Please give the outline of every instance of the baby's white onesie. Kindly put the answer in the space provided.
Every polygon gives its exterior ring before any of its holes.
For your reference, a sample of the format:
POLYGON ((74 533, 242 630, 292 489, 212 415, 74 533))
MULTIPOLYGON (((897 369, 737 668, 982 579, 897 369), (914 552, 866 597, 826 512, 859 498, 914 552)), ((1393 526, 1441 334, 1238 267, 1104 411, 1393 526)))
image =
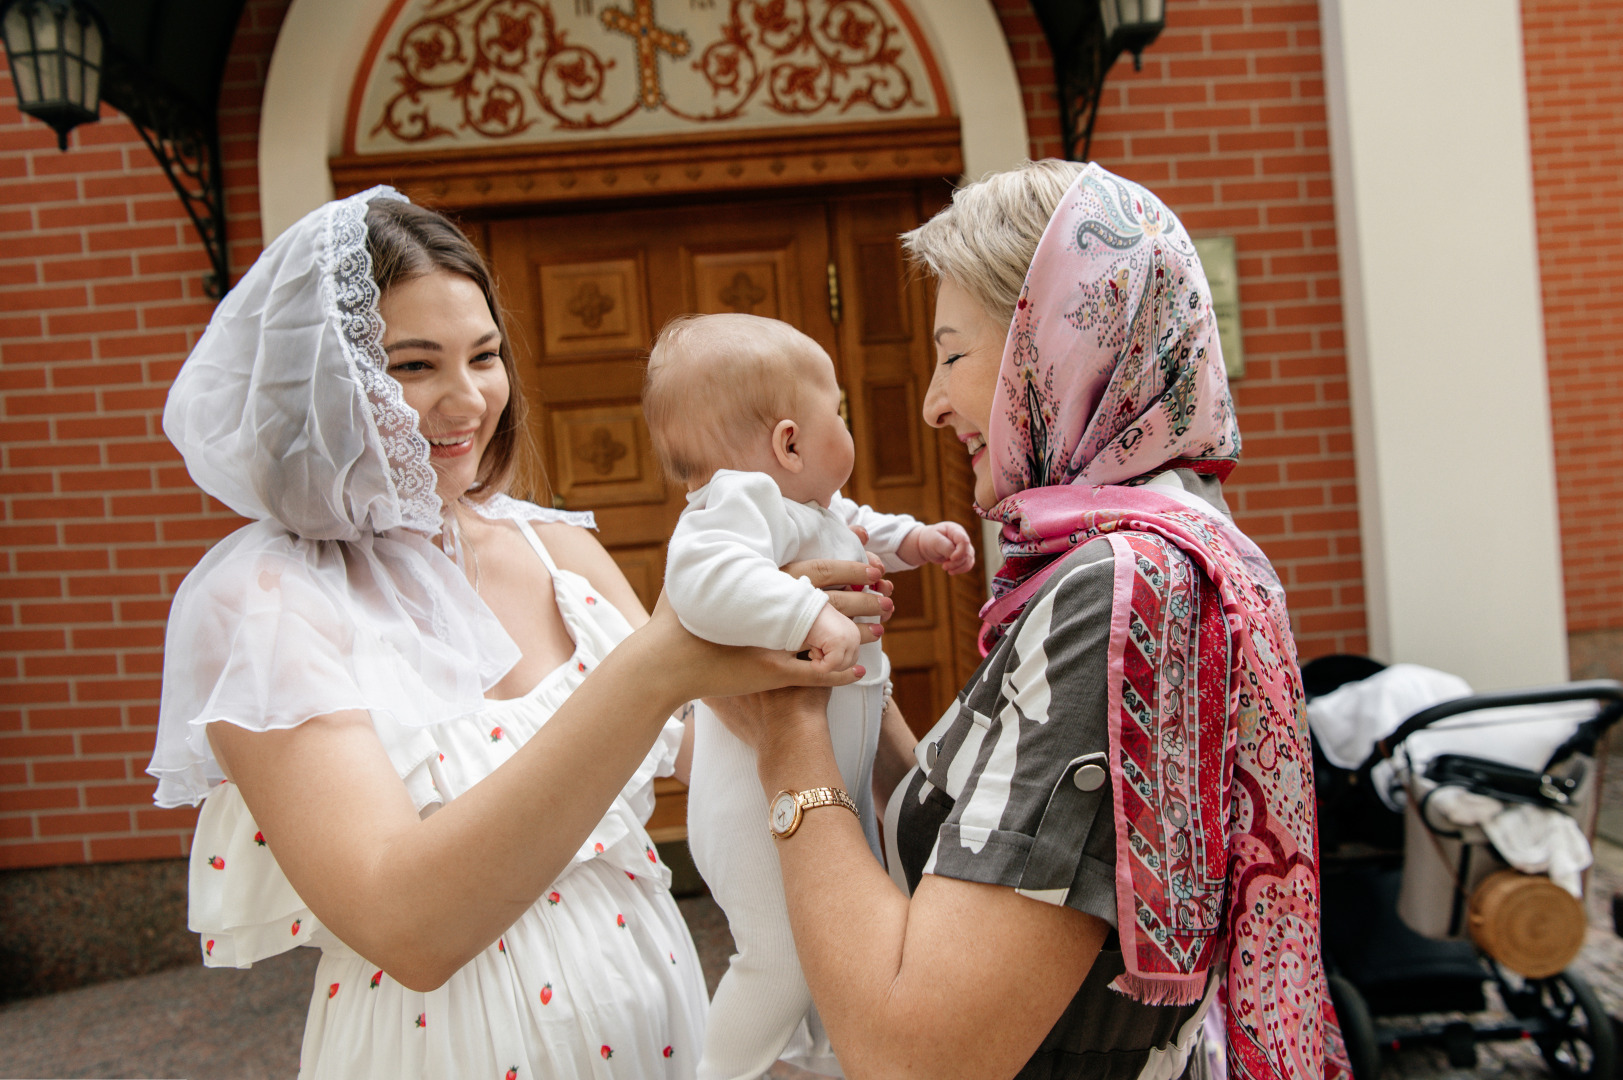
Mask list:
MULTIPOLYGON (((839 1067, 824 1039, 793 947, 776 850, 767 827, 767 801, 759 783, 753 751, 731 734, 707 708, 696 702, 695 735, 688 807, 689 846, 696 865, 728 919, 737 949, 712 1001, 698 1080, 758 1080, 780 1057, 811 1070, 839 1076, 839 1067)), ((870 533, 866 550, 879 556, 888 571, 912 568, 895 554, 904 537, 921 523, 908 515, 883 515, 836 494, 828 507, 788 500, 765 473, 719 470, 707 485, 691 493, 669 544, 665 589, 679 620, 694 634, 719 643, 798 651, 828 596, 804 578, 792 578, 778 568, 792 561, 822 557, 862 562, 865 548, 849 528, 858 524, 870 533)), ((878 642, 862 645, 858 661, 867 671, 859 683, 833 689, 827 711, 833 746, 846 789, 857 804, 870 848, 879 856, 878 832, 871 792, 872 765, 879 735, 888 663, 878 642)))

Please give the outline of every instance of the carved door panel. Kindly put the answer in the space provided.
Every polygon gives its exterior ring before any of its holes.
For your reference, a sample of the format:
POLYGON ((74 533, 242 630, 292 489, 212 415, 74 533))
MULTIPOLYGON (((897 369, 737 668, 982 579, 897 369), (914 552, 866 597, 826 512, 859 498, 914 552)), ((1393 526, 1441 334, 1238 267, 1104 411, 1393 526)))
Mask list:
POLYGON ((640 390, 646 352, 661 325, 676 315, 697 311, 749 311, 794 322, 832 350, 834 329, 819 306, 807 303, 806 289, 822 296, 827 262, 826 212, 819 203, 776 203, 716 210, 638 211, 566 215, 489 223, 491 252, 525 363, 526 391, 531 395, 533 426, 557 505, 596 512, 603 540, 648 608, 653 606, 664 574, 664 545, 684 504, 683 492, 662 477, 641 415, 640 390), (824 317, 806 321, 808 307, 824 317))
MULTIPOLYGON (((685 503, 685 491, 662 476, 642 415, 640 393, 647 350, 662 324, 681 313, 739 311, 784 319, 802 328, 832 353, 837 343, 825 301, 828 255, 827 209, 822 202, 779 201, 696 209, 620 211, 489 222, 485 231, 531 401, 532 430, 543 455, 555 505, 595 512, 603 542, 649 610, 664 581, 665 544, 685 503)), ((685 789, 672 779, 656 781, 657 804, 648 829, 657 841, 685 838, 685 789)))
MULTIPOLYGON (((846 394, 858 455, 847 494, 884 512, 908 512, 928 521, 959 517, 974 536, 967 463, 957 442, 926 427, 919 412, 933 365, 930 298, 923 283, 906 279, 896 236, 934 210, 911 185, 887 194, 829 199, 779 199, 711 206, 578 213, 487 221, 474 233, 489 253, 500 285, 532 409, 532 425, 557 505, 596 512, 602 540, 649 609, 663 580, 665 544, 685 503, 684 492, 661 476, 641 414, 640 393, 646 350, 665 321, 687 312, 741 311, 783 319, 801 328, 829 351, 846 394)), ((896 576, 897 613, 886 633, 898 701, 914 730, 923 731, 939 716, 976 663, 973 638, 982 578, 978 571, 949 582, 939 569, 928 567, 896 576)), ((652 830, 660 840, 681 838, 685 812, 680 785, 661 780, 652 830)))
MULTIPOLYGON (((963 449, 951 432, 937 432, 925 423, 920 409, 933 369, 933 297, 921 279, 906 273, 898 236, 938 208, 910 192, 840 199, 832 208, 841 313, 839 358, 858 455, 848 495, 883 511, 911 513, 923 521, 957 520, 978 540, 980 525, 970 509, 973 483, 963 449)), ((884 637, 897 702, 915 733, 931 727, 979 662, 974 642, 984 578, 978 570, 950 579, 939 568, 927 566, 894 576, 896 610, 884 637)))

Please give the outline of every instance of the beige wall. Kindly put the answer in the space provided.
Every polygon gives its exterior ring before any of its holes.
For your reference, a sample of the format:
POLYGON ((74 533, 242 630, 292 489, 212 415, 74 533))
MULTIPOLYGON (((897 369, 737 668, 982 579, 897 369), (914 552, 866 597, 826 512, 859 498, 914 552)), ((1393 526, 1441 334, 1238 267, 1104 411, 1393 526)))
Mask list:
POLYGON ((1567 677, 1564 613, 1518 0, 1321 0, 1325 62, 1372 653, 1382 660, 1417 662, 1460 674, 1480 689, 1562 681, 1567 677))

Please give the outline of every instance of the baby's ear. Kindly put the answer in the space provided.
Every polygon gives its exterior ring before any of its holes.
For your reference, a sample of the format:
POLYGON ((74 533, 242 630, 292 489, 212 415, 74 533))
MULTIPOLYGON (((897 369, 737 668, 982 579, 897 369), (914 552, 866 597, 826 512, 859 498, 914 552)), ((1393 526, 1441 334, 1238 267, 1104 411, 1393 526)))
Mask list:
POLYGON ((773 453, 780 466, 791 472, 799 472, 803 466, 803 461, 796 448, 796 440, 798 436, 798 428, 792 419, 783 419, 776 424, 771 434, 771 444, 773 453))

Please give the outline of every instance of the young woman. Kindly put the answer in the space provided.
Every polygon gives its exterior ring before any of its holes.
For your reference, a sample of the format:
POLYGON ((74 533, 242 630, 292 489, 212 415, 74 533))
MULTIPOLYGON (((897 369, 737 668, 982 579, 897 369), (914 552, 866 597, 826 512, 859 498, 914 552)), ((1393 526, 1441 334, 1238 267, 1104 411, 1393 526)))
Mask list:
MULTIPOLYGON (((381 188, 321 207, 273 243, 223 302, 174 383, 164 426, 202 489, 253 521, 212 549, 178 591, 169 620, 155 775, 159 805, 203 804, 192 853, 190 917, 208 964, 242 966, 302 944, 322 949, 302 1050, 301 1077, 692 1077, 707 999, 694 951, 644 823, 652 809, 652 778, 682 770, 684 702, 789 684, 844 685, 854 673, 821 677, 788 654, 723 649, 693 640, 663 608, 650 619, 582 515, 551 511, 504 495, 524 439, 523 398, 491 279, 477 252, 447 220, 381 188)), ((802 567, 824 586, 868 581, 866 566, 802 567)), ((842 590, 835 600, 848 614, 882 614, 888 599, 842 590)))

